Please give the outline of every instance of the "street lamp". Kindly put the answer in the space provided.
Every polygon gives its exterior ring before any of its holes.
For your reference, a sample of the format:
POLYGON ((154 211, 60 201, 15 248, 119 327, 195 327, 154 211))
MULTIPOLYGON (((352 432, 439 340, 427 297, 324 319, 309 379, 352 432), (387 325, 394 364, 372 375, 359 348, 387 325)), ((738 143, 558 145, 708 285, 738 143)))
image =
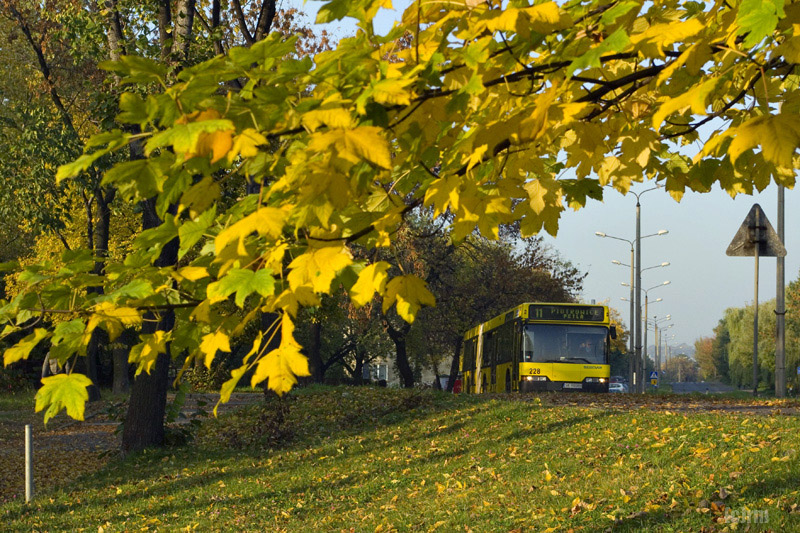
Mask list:
MULTIPOLYGON (((661 350, 660 346, 661 336, 661 331, 659 328, 659 324, 672 320, 669 314, 659 319, 655 314, 653 320, 648 322, 648 324, 652 324, 654 328, 654 337, 656 342, 655 347, 655 369, 660 374, 662 370, 661 365, 661 350)), ((671 323, 668 327, 672 327, 671 323)))
MULTIPOLYGON (((640 199, 643 194, 659 188, 657 182, 655 187, 646 189, 640 193, 628 191, 636 197, 636 226, 635 230, 636 236, 636 247, 635 268, 636 272, 635 287, 636 310, 637 314, 636 321, 637 325, 636 346, 637 364, 641 364, 641 370, 643 373, 645 366, 641 359, 641 349, 642 343, 641 330, 638 326, 641 322, 641 287, 641 212, 640 199)), ((645 390, 644 385, 644 379, 641 379, 639 389, 642 394, 645 390)), ((659 234, 667 234, 663 229, 664 233, 659 230, 659 234)))
POLYGON ((669 343, 675 339, 677 335, 673 333, 665 338, 664 342, 665 348, 665 369, 667 369, 669 360, 671 357, 671 351, 669 343))
MULTIPOLYGON (((641 236, 639 220, 639 196, 652 189, 649 189, 638 194, 632 192, 637 198, 637 231, 635 241, 610 235, 599 231, 594 233, 599 237, 613 239, 629 243, 631 255, 630 265, 626 265, 617 261, 611 261, 622 266, 629 266, 631 270, 630 285, 630 345, 629 352, 631 356, 629 360, 629 382, 632 387, 637 386, 639 382, 643 382, 641 375, 641 369, 638 369, 638 362, 641 358, 641 334, 639 325, 641 321, 641 302, 635 300, 634 293, 635 281, 638 280, 638 287, 641 282, 640 275, 642 270, 638 270, 639 276, 635 279, 634 259, 640 259, 639 247, 643 238, 666 235, 670 232, 664 229, 652 234, 641 236), (637 381, 637 371, 640 379, 637 381), (633 256, 636 249, 637 255, 633 256)), ((658 267, 670 265, 668 263, 662 263, 658 267)), ((643 385, 641 385, 643 393, 643 385)))
MULTIPOLYGON (((642 374, 643 376, 646 368, 647 346, 646 327, 648 313, 649 297, 649 291, 664 286, 669 285, 671 281, 665 281, 662 283, 654 286, 647 289, 643 289, 640 291, 645 293, 644 315, 645 333, 644 341, 645 343, 643 357, 640 362, 642 374)), ((644 393, 644 381, 639 392, 644 393)), ((641 353, 641 344, 637 348, 637 352, 641 353)), ((639 313, 641 313, 641 308, 639 308, 639 313)), ((640 294, 636 295, 641 298, 640 294)), ((660 301, 661 299, 656 300, 660 301)))

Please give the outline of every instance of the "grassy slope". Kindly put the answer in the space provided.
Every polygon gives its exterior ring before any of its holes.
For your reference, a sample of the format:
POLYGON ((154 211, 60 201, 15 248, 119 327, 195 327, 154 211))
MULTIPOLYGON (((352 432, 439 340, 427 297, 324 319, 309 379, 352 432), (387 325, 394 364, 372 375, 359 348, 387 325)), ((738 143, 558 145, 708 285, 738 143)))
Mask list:
POLYGON ((254 406, 235 416, 210 422, 194 445, 179 449, 146 453, 111 465, 99 474, 60 491, 42 494, 30 508, 11 503, 0 510, 3 529, 90 530, 178 529, 187 527, 201 530, 354 531, 426 531, 599 530, 723 531, 723 504, 741 515, 743 510, 767 511, 768 522, 750 530, 800 531, 798 440, 799 417, 685 411, 680 404, 663 404, 660 409, 632 406, 624 394, 592 406, 595 396, 569 396, 577 405, 551 405, 559 396, 528 397, 527 401, 367 388, 301 390, 290 399, 288 422, 294 433, 288 444, 268 449, 249 442, 260 437, 252 428, 269 426, 273 410, 254 406))

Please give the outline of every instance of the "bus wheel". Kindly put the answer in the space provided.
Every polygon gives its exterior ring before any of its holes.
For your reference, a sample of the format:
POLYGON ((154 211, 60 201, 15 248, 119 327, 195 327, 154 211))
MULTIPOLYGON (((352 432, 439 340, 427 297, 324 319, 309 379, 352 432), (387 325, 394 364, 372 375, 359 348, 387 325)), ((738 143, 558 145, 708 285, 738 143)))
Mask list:
POLYGON ((506 370, 505 383, 505 390, 507 393, 512 391, 511 380, 511 375, 510 370, 506 370))

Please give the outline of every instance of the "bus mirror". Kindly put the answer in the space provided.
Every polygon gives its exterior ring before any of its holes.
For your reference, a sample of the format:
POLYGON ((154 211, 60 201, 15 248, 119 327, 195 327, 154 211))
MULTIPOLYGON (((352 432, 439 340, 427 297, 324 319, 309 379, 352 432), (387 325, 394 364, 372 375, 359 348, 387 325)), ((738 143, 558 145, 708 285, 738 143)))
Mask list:
POLYGON ((617 326, 613 325, 611 326, 610 327, 610 335, 611 339, 616 339, 617 337, 617 332, 616 327, 617 326))

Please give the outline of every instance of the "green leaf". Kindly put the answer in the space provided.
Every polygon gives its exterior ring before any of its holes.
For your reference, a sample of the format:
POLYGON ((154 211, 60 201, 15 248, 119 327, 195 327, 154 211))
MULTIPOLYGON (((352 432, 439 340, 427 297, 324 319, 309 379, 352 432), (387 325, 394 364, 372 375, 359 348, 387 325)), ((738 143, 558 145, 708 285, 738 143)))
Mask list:
POLYGON ((178 232, 180 239, 179 259, 186 255, 196 243, 200 241, 206 233, 208 229, 213 223, 216 217, 216 205, 213 205, 210 209, 204 212, 194 220, 187 221, 179 227, 178 232))
POLYGON ((84 338, 84 334, 86 326, 82 319, 74 319, 70 321, 62 322, 57 324, 54 330, 50 351, 50 356, 56 359, 62 364, 66 363, 70 357, 77 353, 85 353, 84 338))
POLYGON ((600 44, 592 48, 578 58, 574 59, 567 69, 568 75, 585 68, 596 67, 600 67, 600 58, 604 55, 614 52, 621 51, 630 44, 630 40, 623 27, 620 27, 600 44))
POLYGON ((92 384, 91 380, 83 374, 74 373, 70 374, 59 374, 41 379, 43 386, 37 391, 36 398, 35 412, 39 412, 47 408, 44 417, 45 424, 63 409, 67 410, 67 415, 76 420, 83 420, 85 404, 89 397, 87 388, 92 384))
POLYGON ((20 265, 18 261, 11 261, 5 262, 0 263, 0 272, 5 273, 12 272, 16 271, 20 269, 20 265))
POLYGON ((154 164, 154 160, 148 159, 138 159, 140 160, 127 161, 118 163, 104 174, 102 181, 102 185, 117 184, 120 188, 132 191, 135 188, 141 198, 144 199, 154 196, 160 192, 165 178, 160 165, 154 164))
POLYGON ((119 61, 107 61, 99 63, 99 68, 109 71, 115 72, 124 76, 122 82, 126 84, 129 83, 141 83, 145 84, 154 82, 163 84, 167 71, 167 67, 153 60, 139 56, 122 56, 119 61))
POLYGON ((160 226, 143 231, 134 241, 134 245, 138 248, 150 250, 156 254, 160 253, 161 248, 173 239, 178 237, 178 229, 175 225, 175 221, 172 217, 168 217, 160 226))
POLYGON ((742 0, 737 12, 736 23, 739 27, 736 35, 746 35, 743 45, 748 48, 755 46, 765 38, 773 33, 777 26, 779 19, 785 17, 784 6, 784 0, 742 0))
POLYGON ((143 279, 137 279, 115 290, 108 295, 112 301, 118 302, 131 299, 136 300, 144 299, 155 294, 152 284, 148 281, 143 279))
POLYGON ((271 269, 261 269, 256 272, 246 269, 232 268, 225 275, 216 282, 209 284, 207 288, 207 296, 212 304, 227 299, 230 294, 236 292, 235 301, 236 305, 243 308, 246 297, 254 292, 266 297, 274 294, 274 280, 271 269))
POLYGON ((145 100, 135 93, 124 93, 120 96, 119 107, 121 111, 117 116, 117 120, 122 123, 133 124, 145 124, 150 118, 145 100))

